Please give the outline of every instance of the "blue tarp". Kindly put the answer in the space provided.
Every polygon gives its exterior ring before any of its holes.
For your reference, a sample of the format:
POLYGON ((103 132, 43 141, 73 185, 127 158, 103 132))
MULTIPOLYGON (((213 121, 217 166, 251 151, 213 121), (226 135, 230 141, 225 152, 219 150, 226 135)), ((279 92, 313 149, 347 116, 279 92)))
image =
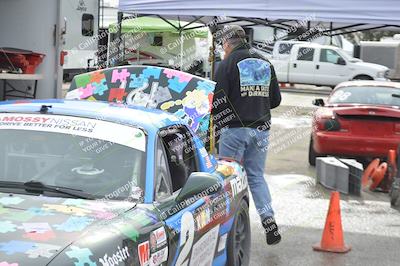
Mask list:
POLYGON ((217 16, 221 16, 247 18, 258 18, 272 20, 284 19, 291 20, 309 20, 314 21, 331 22, 341 24, 345 23, 352 24, 362 23, 376 25, 400 25, 400 0, 288 0, 223 0, 119 0, 119 7, 120 11, 128 13, 160 15, 164 17, 176 19, 190 20, 194 17, 203 16, 202 20, 205 24, 217 16))

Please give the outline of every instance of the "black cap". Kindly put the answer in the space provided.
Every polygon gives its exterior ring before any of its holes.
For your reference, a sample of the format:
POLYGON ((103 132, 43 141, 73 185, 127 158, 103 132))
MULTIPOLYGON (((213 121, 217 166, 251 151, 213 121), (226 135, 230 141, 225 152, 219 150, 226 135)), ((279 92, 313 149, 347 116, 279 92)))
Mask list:
POLYGON ((224 27, 219 29, 214 35, 218 41, 223 42, 230 39, 241 39, 246 40, 246 34, 244 30, 241 26, 237 25, 225 25, 224 27))

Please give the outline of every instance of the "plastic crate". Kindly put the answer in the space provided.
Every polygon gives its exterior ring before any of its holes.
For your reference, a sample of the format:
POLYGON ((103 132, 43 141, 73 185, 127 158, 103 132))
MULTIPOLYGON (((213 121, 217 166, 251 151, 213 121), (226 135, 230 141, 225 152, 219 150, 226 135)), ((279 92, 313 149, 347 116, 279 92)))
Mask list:
POLYGON ((353 159, 340 159, 340 161, 349 167, 349 194, 360 196, 361 194, 361 180, 363 173, 363 165, 355 160, 353 159))
POLYGON ((37 68, 42 62, 45 55, 39 53, 35 53, 31 51, 18 49, 14 48, 0 48, 0 67, 5 69, 14 70, 20 68, 24 74, 34 74, 37 68))

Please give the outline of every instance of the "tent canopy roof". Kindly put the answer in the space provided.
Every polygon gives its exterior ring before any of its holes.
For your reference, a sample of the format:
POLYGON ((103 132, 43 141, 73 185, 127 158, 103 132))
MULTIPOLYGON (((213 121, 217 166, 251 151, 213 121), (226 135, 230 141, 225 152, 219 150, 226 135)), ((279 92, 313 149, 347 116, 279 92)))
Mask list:
MULTIPOLYGON (((121 30, 123 34, 129 32, 133 33, 144 32, 152 33, 167 32, 179 35, 179 31, 180 25, 184 25, 188 23, 183 21, 169 20, 167 24, 167 22, 160 18, 150 17, 140 17, 136 18, 123 20, 121 30)), ((208 28, 204 27, 193 30, 185 30, 183 34, 189 34, 193 37, 202 38, 208 38, 208 28)), ((110 25, 109 30, 112 34, 118 32, 118 23, 110 25)), ((200 24, 193 23, 192 25, 200 27, 200 24)))
POLYGON ((330 22, 341 25, 346 24, 360 24, 400 26, 400 5, 398 0, 338 0, 334 1, 322 0, 249 0, 245 1, 239 0, 204 0, 200 1, 196 0, 119 0, 119 8, 121 12, 138 14, 159 15, 165 18, 172 19, 180 19, 191 21, 197 18, 201 17, 199 21, 204 24, 208 23, 215 17, 223 16, 233 18, 245 18, 262 19, 263 21, 290 20, 296 21, 301 20, 307 20, 313 22, 330 22))

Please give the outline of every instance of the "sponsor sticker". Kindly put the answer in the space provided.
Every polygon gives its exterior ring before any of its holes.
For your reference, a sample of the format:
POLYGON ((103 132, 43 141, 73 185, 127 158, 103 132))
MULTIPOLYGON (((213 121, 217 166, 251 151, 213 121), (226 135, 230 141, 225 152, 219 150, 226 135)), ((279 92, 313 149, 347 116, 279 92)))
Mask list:
POLYGON ((118 251, 117 251, 114 253, 109 255, 106 253, 103 257, 98 260, 103 266, 111 266, 118 265, 121 263, 122 266, 130 255, 128 251, 128 247, 126 247, 120 248, 118 245, 118 251))
POLYGON ((163 227, 160 227, 152 232, 150 235, 150 247, 152 252, 154 252, 158 249, 164 246, 167 242, 166 232, 165 231, 163 227))
POLYGON ((156 252, 151 254, 150 261, 150 266, 154 266, 159 265, 164 262, 167 261, 168 257, 168 247, 166 247, 156 252))
POLYGON ((232 190, 232 194, 233 198, 235 196, 247 188, 247 179, 245 175, 238 175, 236 178, 231 180, 230 183, 232 190))
POLYGON ((5 129, 23 130, 47 132, 67 134, 72 135, 103 140, 144 151, 146 143, 145 139, 145 135, 143 131, 137 128, 116 123, 104 121, 96 119, 56 115, 30 114, 0 114, 0 130, 5 129))
POLYGON ((214 259, 216 245, 218 239, 219 225, 210 230, 199 239, 193 246, 192 253, 190 261, 190 266, 196 266, 200 265, 205 266, 211 266, 214 259))
POLYGON ((150 254, 149 241, 146 241, 138 245, 138 253, 139 261, 141 266, 148 266, 149 264, 150 254))
POLYGON ((199 230, 203 228, 208 224, 211 222, 211 217, 210 210, 211 209, 207 208, 203 210, 196 216, 196 221, 197 229, 199 230))

